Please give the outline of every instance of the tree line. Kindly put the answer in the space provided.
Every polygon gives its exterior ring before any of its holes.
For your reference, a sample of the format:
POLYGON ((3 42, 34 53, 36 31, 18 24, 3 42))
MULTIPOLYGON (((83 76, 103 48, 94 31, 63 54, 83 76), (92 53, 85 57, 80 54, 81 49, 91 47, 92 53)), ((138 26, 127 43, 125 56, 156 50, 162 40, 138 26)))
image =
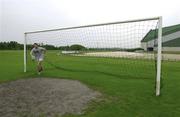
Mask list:
POLYGON ((0 50, 22 50, 24 48, 23 44, 20 44, 14 41, 9 41, 11 42, 0 42, 0 50))
MULTIPOLYGON (((85 50, 86 48, 84 46, 76 44, 69 46, 59 46, 59 47, 52 45, 47 45, 49 44, 43 45, 42 43, 41 47, 43 47, 47 49, 48 50, 85 50)), ((24 48, 24 44, 21 44, 15 41, 12 41, 8 42, 0 42, 0 50, 23 50, 24 48)), ((28 44, 27 46, 26 44, 27 49, 32 49, 32 44, 28 44)))
MULTIPOLYGON (((78 44, 69 45, 65 46, 56 46, 47 44, 43 45, 45 44, 41 44, 41 47, 43 47, 47 49, 48 50, 64 50, 68 51, 73 50, 82 51, 86 50, 93 51, 127 51, 132 52, 140 50, 144 50, 141 48, 133 48, 129 49, 121 48, 86 48, 85 46, 78 44)), ((0 42, 0 50, 22 50, 24 49, 24 45, 14 41, 9 41, 11 42, 0 42)), ((32 44, 30 44, 26 45, 26 46, 28 50, 32 49, 33 45, 32 47, 32 44)))

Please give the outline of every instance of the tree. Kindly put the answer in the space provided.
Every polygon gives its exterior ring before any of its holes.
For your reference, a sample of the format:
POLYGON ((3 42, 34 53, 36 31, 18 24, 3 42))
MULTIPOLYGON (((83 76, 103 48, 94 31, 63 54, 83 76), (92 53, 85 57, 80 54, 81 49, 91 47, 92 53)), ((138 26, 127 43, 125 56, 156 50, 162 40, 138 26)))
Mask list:
POLYGON ((70 46, 70 50, 79 50, 77 51, 81 50, 85 50, 86 48, 84 46, 76 44, 70 46))

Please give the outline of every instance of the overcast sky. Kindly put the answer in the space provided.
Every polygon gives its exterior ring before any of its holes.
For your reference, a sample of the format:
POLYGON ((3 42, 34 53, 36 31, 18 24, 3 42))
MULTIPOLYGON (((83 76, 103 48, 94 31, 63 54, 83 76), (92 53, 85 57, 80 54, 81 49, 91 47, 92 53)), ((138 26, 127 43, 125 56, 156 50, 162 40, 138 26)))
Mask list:
POLYGON ((163 25, 165 26, 169 25, 180 24, 180 0, 0 0, 0 41, 8 41, 12 40, 20 42, 23 42, 23 33, 27 31, 31 31, 49 29, 65 27, 83 25, 98 23, 102 23, 109 22, 125 20, 158 16, 163 16, 163 25))

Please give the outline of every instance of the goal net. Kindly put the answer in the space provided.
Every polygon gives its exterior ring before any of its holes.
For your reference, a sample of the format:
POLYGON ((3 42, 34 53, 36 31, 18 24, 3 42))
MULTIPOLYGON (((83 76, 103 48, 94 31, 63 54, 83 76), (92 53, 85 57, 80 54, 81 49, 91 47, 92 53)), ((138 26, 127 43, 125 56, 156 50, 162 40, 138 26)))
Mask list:
POLYGON ((159 89, 160 89, 161 55, 161 17, 156 17, 158 18, 153 18, 127 21, 107 23, 74 27, 65 28, 49 30, 38 31, 30 32, 25 33, 24 58, 24 71, 33 71, 35 66, 30 57, 29 53, 34 43, 38 43, 42 47, 46 48, 47 52, 44 59, 45 72, 49 72, 52 70, 63 70, 69 72, 97 72, 109 75, 120 78, 129 79, 152 79, 156 78, 156 95, 160 95, 159 89))

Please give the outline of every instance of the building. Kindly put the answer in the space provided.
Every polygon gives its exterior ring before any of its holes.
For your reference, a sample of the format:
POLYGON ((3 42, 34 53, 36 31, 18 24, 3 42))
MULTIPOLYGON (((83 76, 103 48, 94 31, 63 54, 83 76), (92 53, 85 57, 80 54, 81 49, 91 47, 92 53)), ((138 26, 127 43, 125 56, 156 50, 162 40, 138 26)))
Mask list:
MULTIPOLYGON (((162 51, 170 51, 175 52, 179 51, 180 53, 180 24, 171 26, 167 27, 164 27, 162 31, 162 51)), ((155 30, 150 30, 141 41, 141 47, 146 51, 152 51, 156 49, 157 47, 157 37, 158 31, 157 29, 155 30)))

